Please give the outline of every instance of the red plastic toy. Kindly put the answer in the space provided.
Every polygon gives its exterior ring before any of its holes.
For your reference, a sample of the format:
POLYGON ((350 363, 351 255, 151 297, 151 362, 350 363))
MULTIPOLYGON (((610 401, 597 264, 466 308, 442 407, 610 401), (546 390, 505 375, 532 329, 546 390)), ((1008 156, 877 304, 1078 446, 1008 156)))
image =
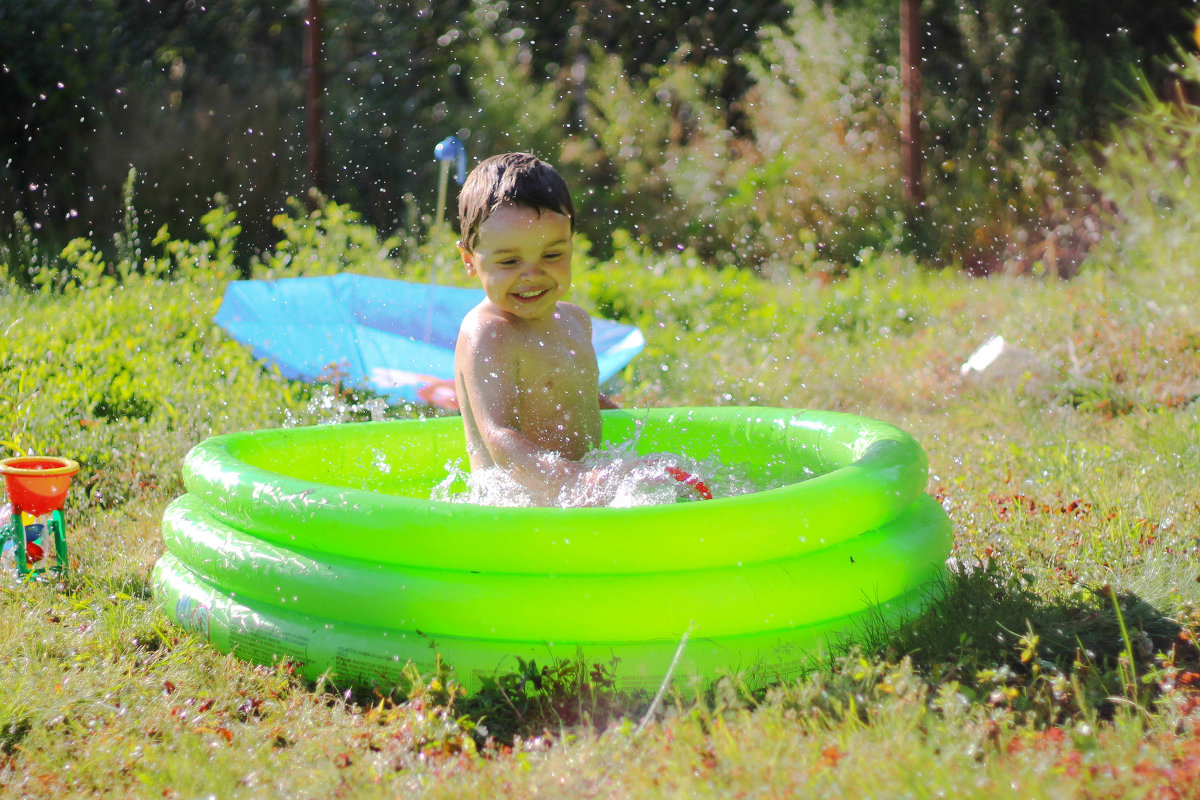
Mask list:
POLYGON ((45 537, 54 536, 55 570, 64 576, 67 571, 67 548, 65 540, 65 524, 62 509, 72 478, 79 470, 79 464, 71 459, 47 456, 25 456, 0 460, 0 470, 12 510, 12 518, 7 530, 0 529, 0 540, 11 538, 14 544, 18 574, 23 576, 29 573, 37 551, 46 552, 48 542, 43 540, 40 545, 28 542, 22 517, 23 513, 35 518, 49 514, 50 518, 45 537))
POLYGON ((677 467, 673 467, 669 466, 664 469, 669 475, 681 483, 693 489, 702 499, 709 500, 713 499, 713 495, 705 483, 698 477, 688 472, 677 467))

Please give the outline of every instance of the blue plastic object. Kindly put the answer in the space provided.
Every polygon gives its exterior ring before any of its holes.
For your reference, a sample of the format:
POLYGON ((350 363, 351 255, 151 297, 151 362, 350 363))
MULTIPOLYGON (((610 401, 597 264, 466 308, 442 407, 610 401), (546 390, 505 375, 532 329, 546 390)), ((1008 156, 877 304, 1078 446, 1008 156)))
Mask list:
MULTIPOLYGON (((251 347, 254 356, 277 368, 284 377, 309 382, 339 380, 345 386, 366 386, 395 403, 410 401, 453 407, 453 352, 460 323, 467 312, 485 297, 481 289, 450 287, 348 274, 338 276, 230 282, 214 321, 234 339, 251 347)), ((616 374, 644 347, 644 339, 637 327, 593 318, 593 342, 597 356, 601 383, 616 374)))
POLYGON ((464 184, 466 173, 466 150, 461 140, 454 136, 450 136, 438 143, 435 148, 435 161, 456 161, 456 182, 460 185, 464 184))

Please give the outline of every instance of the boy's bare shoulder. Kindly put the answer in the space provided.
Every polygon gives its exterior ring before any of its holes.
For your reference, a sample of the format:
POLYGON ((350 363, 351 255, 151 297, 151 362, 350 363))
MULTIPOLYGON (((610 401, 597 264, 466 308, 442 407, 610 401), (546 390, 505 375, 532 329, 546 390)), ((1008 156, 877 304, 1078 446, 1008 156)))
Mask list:
POLYGON ((471 343, 485 341, 492 342, 503 341, 513 336, 515 332, 514 327, 504 316, 487 307, 486 303, 481 303, 470 310, 464 318, 460 326, 459 341, 471 343))
POLYGON ((557 309, 563 318, 575 323, 585 325, 590 331, 591 325, 591 317, 583 308, 575 304, 563 301, 560 301, 557 305, 557 309))

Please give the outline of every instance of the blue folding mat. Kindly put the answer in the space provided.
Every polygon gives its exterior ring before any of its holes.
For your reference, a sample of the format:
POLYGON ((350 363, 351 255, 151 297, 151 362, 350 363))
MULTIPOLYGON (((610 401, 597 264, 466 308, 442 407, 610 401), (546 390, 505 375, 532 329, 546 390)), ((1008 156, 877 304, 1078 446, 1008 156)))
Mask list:
MULTIPOLYGON (((254 357, 278 368, 283 377, 310 382, 338 380, 345 386, 366 386, 392 402, 421 402, 453 408, 453 352, 460 324, 466 313, 484 298, 482 289, 451 287, 348 274, 338 276, 230 282, 214 321, 234 339, 251 347, 254 357)), ((614 375, 644 348, 644 339, 637 327, 593 318, 593 337, 601 383, 614 375)))

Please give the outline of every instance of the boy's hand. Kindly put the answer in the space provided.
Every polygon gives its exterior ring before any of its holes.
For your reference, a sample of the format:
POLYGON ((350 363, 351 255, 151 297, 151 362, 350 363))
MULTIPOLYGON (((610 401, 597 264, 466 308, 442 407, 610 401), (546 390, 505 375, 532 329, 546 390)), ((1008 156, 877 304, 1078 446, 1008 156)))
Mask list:
POLYGON ((578 483, 585 506, 597 506, 603 503, 605 492, 605 486, 612 478, 601 468, 593 468, 583 472, 578 483))
POLYGON ((595 507, 609 504, 611 488, 615 479, 612 469, 604 467, 585 468, 574 462, 568 462, 573 475, 564 481, 559 498, 559 504, 570 506, 595 507))

